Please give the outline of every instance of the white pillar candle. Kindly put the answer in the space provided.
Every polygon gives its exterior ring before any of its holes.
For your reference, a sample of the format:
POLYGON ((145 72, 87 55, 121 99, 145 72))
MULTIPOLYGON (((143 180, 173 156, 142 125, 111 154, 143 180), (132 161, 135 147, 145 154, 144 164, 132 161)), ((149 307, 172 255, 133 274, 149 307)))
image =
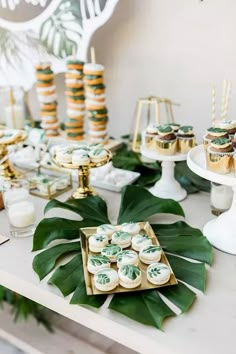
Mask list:
POLYGON ((29 193, 28 189, 24 188, 16 188, 18 189, 7 190, 4 194, 4 201, 7 207, 15 203, 17 203, 21 201, 23 201, 27 199, 29 195, 29 193))
POLYGON ((28 201, 24 201, 11 205, 8 209, 8 214, 9 220, 12 226, 19 228, 23 228, 31 225, 35 222, 36 218, 36 214, 34 205, 32 202, 28 201))
POLYGON ((24 111, 23 107, 18 105, 12 105, 14 106, 9 106, 5 107, 5 119, 6 125, 8 128, 15 129, 23 129, 24 127, 25 122, 24 111), (14 110, 14 112, 13 114, 12 110, 14 110))
POLYGON ((220 210, 227 210, 231 207, 233 196, 233 192, 231 187, 223 185, 216 185, 218 186, 212 185, 211 194, 211 205, 216 208, 220 210))

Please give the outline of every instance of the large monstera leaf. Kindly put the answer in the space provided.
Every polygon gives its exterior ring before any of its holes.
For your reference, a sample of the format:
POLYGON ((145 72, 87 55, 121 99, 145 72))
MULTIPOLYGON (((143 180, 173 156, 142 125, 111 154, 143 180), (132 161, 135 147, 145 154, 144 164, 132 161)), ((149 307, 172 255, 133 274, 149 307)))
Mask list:
MULTIPOLYGON (((143 324, 161 328, 164 318, 177 315, 167 304, 171 302, 183 313, 190 308, 196 297, 195 289, 205 292, 206 278, 206 272, 205 263, 212 264, 212 249, 206 238, 202 234, 200 230, 193 228, 181 220, 171 224, 153 224, 152 226, 166 254, 178 280, 178 284, 173 286, 161 288, 157 290, 151 290, 129 293, 115 294, 108 303, 108 308, 143 324)), ((82 263, 82 258, 79 240, 79 228, 87 226, 95 226, 109 222, 106 203, 99 197, 89 197, 82 200, 69 200, 64 203, 54 200, 50 201, 45 208, 45 213, 54 208, 60 208, 72 211, 78 214, 78 220, 71 220, 60 218, 44 218, 38 226, 34 235, 33 246, 34 251, 46 248, 35 256, 33 263, 33 268, 41 280, 50 273, 48 283, 58 288, 65 297, 71 294, 71 304, 75 304, 100 308, 105 302, 108 295, 87 296, 86 291, 82 263), (50 247, 50 243, 55 240, 62 240, 64 242, 50 247), (66 256, 69 261, 60 266, 60 261, 66 256)), ((159 213, 168 213, 184 218, 184 213, 180 205, 176 201, 157 198, 141 187, 135 186, 128 186, 123 189, 118 218, 118 223, 133 221, 146 221, 150 217, 159 213)))

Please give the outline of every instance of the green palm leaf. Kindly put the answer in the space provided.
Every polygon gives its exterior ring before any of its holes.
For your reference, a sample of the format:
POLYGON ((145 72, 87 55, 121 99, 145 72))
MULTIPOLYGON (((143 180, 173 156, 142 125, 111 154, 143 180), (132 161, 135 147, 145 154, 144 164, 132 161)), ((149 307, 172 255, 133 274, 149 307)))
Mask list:
MULTIPOLYGON (((196 297, 195 292, 189 289, 188 285, 205 292, 206 276, 205 263, 212 264, 212 248, 200 230, 193 228, 182 221, 171 224, 156 224, 152 225, 155 232, 158 236, 161 245, 164 249, 172 254, 167 256, 175 274, 179 281, 177 285, 156 290, 150 290, 139 292, 114 295, 110 303, 109 308, 141 323, 161 328, 164 318, 176 315, 159 295, 159 293, 175 305, 184 313, 190 308, 196 297), (190 261, 190 258, 201 262, 190 261), (183 256, 189 259, 181 258, 183 256)), ((87 296, 86 292, 82 264, 82 256, 77 242, 70 242, 51 247, 36 256, 32 266, 41 279, 51 272, 49 283, 59 288, 64 296, 73 293, 71 303, 99 308, 107 299, 106 295, 87 296), (58 261, 71 252, 76 252, 75 256, 62 266, 57 267, 58 261)), ((79 221, 60 218, 49 218, 43 219, 37 228, 34 237, 33 245, 34 250, 46 248, 51 241, 58 239, 70 240, 79 238, 79 227, 94 226, 109 223, 106 203, 99 197, 89 197, 81 200, 69 200, 64 203, 54 200, 49 202, 45 209, 45 213, 54 208, 62 208, 78 214, 79 221)), ((171 213, 176 215, 183 216, 183 210, 177 202, 161 199, 153 196, 145 189, 135 186, 128 186, 123 189, 118 219, 118 223, 133 221, 142 221, 158 213, 171 213)))

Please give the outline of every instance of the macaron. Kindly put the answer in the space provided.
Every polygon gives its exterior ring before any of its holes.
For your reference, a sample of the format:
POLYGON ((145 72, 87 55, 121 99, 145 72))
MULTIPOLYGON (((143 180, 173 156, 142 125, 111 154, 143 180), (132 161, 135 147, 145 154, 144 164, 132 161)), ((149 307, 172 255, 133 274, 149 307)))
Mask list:
POLYGON ((89 155, 91 159, 92 162, 94 163, 98 163, 106 159, 107 157, 107 151, 104 149, 92 149, 94 150, 90 151, 89 155))
POLYGON ((128 264, 130 265, 123 265, 119 268, 118 273, 120 280, 119 282, 122 287, 130 289, 138 287, 141 284, 142 278, 141 270, 136 266, 132 265, 128 264))
POLYGON ((162 250, 160 246, 156 245, 146 245, 140 249, 139 257, 141 261, 145 264, 151 264, 160 261, 162 253, 162 250))
POLYGON ((119 245, 122 249, 125 248, 129 247, 131 244, 131 235, 129 233, 122 231, 117 231, 112 234, 111 243, 119 245))
POLYGON ((131 250, 122 250, 117 256, 117 267, 119 268, 124 265, 128 265, 129 264, 137 266, 139 262, 138 255, 135 251, 131 250))
POLYGON ((116 258, 118 254, 118 253, 122 251, 122 249, 119 245, 111 244, 107 244, 106 246, 102 248, 101 253, 103 255, 108 257, 111 263, 112 262, 116 262, 117 259, 116 258))
POLYGON ((90 273, 93 274, 94 274, 103 269, 110 268, 110 261, 106 256, 98 255, 90 255, 88 258, 87 268, 90 273))
POLYGON ((162 263, 152 263, 154 264, 150 264, 147 269, 147 278, 149 282, 155 285, 161 285, 166 283, 169 281, 171 273, 169 268, 166 264, 162 263))
POLYGON ((89 245, 89 250, 92 252, 97 253, 101 252, 104 247, 104 246, 108 244, 108 239, 107 235, 101 234, 94 234, 90 236, 88 241, 89 245))
POLYGON ((109 224, 105 224, 98 226, 96 232, 99 234, 103 234, 107 235, 109 240, 111 240, 111 239, 113 232, 114 234, 115 228, 113 225, 109 224))
POLYGON ((152 244, 152 240, 149 238, 147 234, 138 234, 134 236, 133 235, 132 242, 132 248, 136 251, 140 251, 140 250, 143 246, 150 245, 152 244))
POLYGON ((135 235, 139 233, 140 229, 140 225, 137 223, 131 222, 127 222, 129 223, 124 223, 121 225, 121 229, 122 231, 130 233, 131 235, 135 235))
POLYGON ((110 291, 117 287, 119 283, 119 279, 117 271, 111 268, 107 268, 99 271, 94 275, 94 284, 97 289, 101 291, 110 291))
POLYGON ((74 150, 72 153, 72 164, 76 166, 88 166, 90 162, 90 159, 88 155, 85 151, 78 149, 80 150, 74 150))

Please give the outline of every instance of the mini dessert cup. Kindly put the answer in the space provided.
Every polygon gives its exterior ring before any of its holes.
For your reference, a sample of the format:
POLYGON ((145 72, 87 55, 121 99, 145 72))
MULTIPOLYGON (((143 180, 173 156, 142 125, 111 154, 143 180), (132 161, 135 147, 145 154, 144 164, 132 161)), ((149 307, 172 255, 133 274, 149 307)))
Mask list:
POLYGON ((230 139, 226 138, 217 138, 219 139, 214 139, 212 140, 210 145, 207 149, 207 155, 206 153, 207 161, 207 167, 210 171, 221 174, 226 174, 230 173, 232 168, 233 162, 233 149, 232 144, 230 139))
POLYGON ((154 150, 155 148, 155 143, 156 135, 152 135, 147 133, 145 133, 144 138, 145 147, 149 150, 154 150))
POLYGON ((203 139, 203 143, 205 150, 209 146, 212 140, 218 138, 228 138, 228 134, 226 130, 221 128, 215 127, 209 127, 211 128, 207 129, 206 133, 203 139))
POLYGON ((178 139, 178 151, 183 154, 187 154, 194 146, 195 148, 196 142, 195 137, 193 133, 193 127, 191 126, 183 126, 179 128, 179 129, 177 137, 178 139))
POLYGON ((164 125, 166 126, 159 126, 158 129, 158 136, 155 140, 156 144, 156 149, 159 154, 166 155, 173 155, 176 153, 177 147, 177 140, 172 127, 168 125, 164 125))

